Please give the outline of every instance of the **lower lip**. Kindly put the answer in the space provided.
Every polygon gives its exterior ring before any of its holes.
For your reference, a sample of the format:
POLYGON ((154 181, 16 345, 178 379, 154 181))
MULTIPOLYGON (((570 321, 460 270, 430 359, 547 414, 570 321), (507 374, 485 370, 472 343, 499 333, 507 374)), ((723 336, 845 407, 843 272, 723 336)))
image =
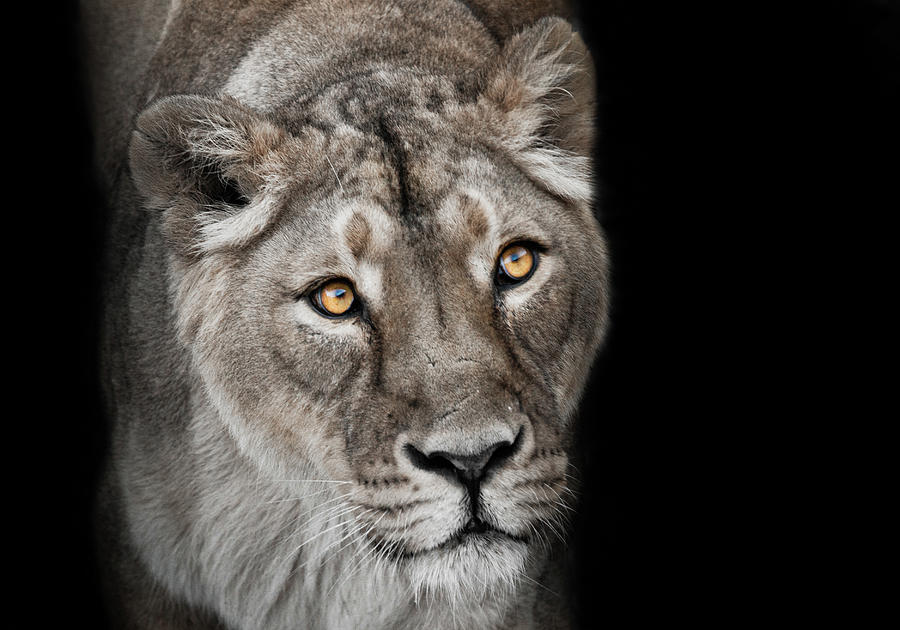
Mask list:
POLYGON ((471 542, 499 543, 503 541, 508 542, 525 542, 497 529, 492 528, 479 533, 462 531, 455 534, 437 547, 439 549, 445 549, 454 547, 471 542))

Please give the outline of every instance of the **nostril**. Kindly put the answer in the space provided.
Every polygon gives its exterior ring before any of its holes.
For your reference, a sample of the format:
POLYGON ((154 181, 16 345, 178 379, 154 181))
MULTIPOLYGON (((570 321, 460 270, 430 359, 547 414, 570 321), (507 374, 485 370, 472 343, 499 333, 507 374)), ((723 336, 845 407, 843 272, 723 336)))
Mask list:
POLYGON ((411 444, 406 444, 404 450, 408 457, 415 467, 424 470, 437 473, 444 472, 451 473, 455 473, 456 469, 452 462, 447 459, 440 453, 433 453, 425 454, 411 444))

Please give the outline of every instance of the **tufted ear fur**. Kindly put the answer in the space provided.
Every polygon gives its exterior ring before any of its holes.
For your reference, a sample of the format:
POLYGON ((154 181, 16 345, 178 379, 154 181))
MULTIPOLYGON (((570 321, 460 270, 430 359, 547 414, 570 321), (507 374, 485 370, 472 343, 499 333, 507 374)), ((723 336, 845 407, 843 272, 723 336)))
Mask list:
POLYGON ((520 167, 555 193, 572 200, 588 200, 592 196, 590 158, 594 142, 595 83, 593 61, 581 37, 573 31, 569 23, 559 18, 544 18, 509 39, 489 73, 483 96, 499 109, 503 118, 504 144, 520 167))
POLYGON ((282 155, 287 135, 282 129, 232 99, 213 99, 197 96, 174 96, 160 100, 141 113, 132 136, 129 152, 132 177, 148 208, 163 210, 163 233, 178 254, 196 256, 208 251, 245 244, 264 229, 274 217, 277 205, 274 200, 285 179, 279 171, 286 161, 282 155))

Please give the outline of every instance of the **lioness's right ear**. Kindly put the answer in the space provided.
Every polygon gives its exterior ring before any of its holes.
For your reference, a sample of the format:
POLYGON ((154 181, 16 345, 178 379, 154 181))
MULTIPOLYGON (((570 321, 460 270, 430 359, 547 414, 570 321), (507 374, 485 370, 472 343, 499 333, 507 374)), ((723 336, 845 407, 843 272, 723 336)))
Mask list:
POLYGON ((288 134, 271 122, 232 99, 213 99, 196 96, 174 96, 160 100, 139 115, 129 150, 132 177, 148 208, 164 211, 163 234, 179 254, 196 255, 224 247, 241 246, 262 231, 274 217, 275 207, 272 197, 282 179, 280 171, 285 161, 283 146, 288 134))

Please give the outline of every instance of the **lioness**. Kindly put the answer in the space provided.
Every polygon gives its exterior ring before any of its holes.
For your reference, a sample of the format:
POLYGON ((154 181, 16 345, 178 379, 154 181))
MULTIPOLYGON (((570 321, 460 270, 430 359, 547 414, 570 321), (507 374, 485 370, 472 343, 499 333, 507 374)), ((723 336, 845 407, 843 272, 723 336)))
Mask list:
POLYGON ((570 486, 571 420, 607 321, 607 262, 602 233, 592 212, 593 70, 582 40, 557 13, 560 7, 518 2, 302 0, 129 2, 90 0, 82 7, 89 45, 98 167, 112 207, 103 349, 106 398, 114 433, 99 510, 110 603, 117 625, 130 628, 568 628, 554 566, 574 494, 570 486))

